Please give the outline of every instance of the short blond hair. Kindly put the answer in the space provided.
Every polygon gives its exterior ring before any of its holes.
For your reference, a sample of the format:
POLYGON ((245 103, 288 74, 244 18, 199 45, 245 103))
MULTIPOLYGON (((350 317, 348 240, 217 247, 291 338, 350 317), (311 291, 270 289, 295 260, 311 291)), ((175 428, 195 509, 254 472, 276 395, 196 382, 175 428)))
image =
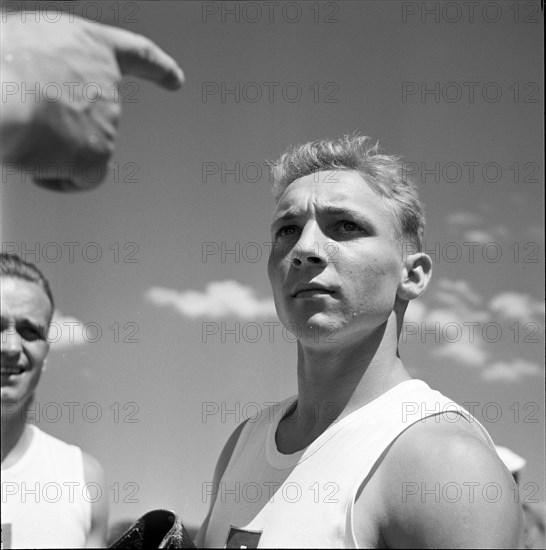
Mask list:
POLYGON ((273 178, 273 193, 277 201, 292 182, 300 178, 318 171, 333 170, 357 171, 377 194, 384 199, 393 217, 398 238, 409 241, 417 246, 417 250, 421 251, 425 224, 424 208, 419 200, 416 184, 406 177, 403 164, 399 157, 381 154, 378 143, 373 144, 368 136, 353 134, 332 140, 318 140, 293 147, 286 152, 275 162, 271 163, 273 178))

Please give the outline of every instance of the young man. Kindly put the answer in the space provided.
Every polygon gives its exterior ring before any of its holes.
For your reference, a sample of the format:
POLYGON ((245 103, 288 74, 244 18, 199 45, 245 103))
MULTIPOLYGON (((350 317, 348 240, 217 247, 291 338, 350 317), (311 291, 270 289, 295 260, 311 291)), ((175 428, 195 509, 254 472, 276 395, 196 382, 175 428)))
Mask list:
POLYGON ((97 500, 96 483, 104 488, 104 478, 101 465, 92 457, 79 449, 45 433, 36 426, 27 423, 27 412, 42 374, 49 349, 47 336, 54 309, 54 302, 48 282, 36 267, 20 260, 16 255, 0 254, 1 320, 1 401, 2 411, 1 434, 2 510, 2 548, 25 548, 100 547, 105 545, 107 524, 107 499, 103 496, 97 500))
POLYGON ((425 220, 414 186, 405 179, 399 159, 379 154, 364 136, 305 144, 283 155, 274 167, 276 203, 271 232, 274 245, 269 259, 268 272, 280 321, 298 337, 298 394, 241 425, 231 436, 219 459, 214 478, 215 498, 195 543, 209 547, 313 547, 434 548, 517 547, 521 542, 521 511, 514 494, 514 482, 497 455, 489 435, 477 421, 443 395, 409 376, 398 354, 398 341, 407 304, 425 291, 431 275, 432 260, 420 251, 425 220))

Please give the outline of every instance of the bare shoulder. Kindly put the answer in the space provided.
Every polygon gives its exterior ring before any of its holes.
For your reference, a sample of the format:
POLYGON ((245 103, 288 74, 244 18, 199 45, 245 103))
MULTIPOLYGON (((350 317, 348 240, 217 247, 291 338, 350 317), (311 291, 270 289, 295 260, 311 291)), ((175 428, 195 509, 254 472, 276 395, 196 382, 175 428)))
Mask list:
POLYGON ((98 485, 97 494, 101 495, 99 499, 94 498, 92 502, 90 531, 87 538, 86 547, 104 547, 106 544, 106 539, 108 523, 108 501, 105 476, 103 467, 97 459, 86 452, 82 451, 82 455, 84 470, 84 475, 86 484, 94 484, 98 485))
MULTIPOLYGON (((437 415, 413 425, 400 435, 386 452, 368 484, 362 492, 365 502, 367 489, 378 499, 378 508, 381 512, 377 519, 382 539, 387 547, 446 547, 455 548, 474 547, 520 547, 522 524, 521 507, 518 503, 517 488, 512 477, 493 449, 476 431, 475 427, 463 417, 454 422, 453 416, 437 415)), ((355 506, 355 511, 363 511, 355 506)))
POLYGON ((216 498, 218 487, 226 469, 232 456, 242 431, 247 422, 245 421, 238 426, 232 433, 228 439, 221 452, 216 465, 213 477, 213 487, 211 497, 211 501, 208 513, 195 538, 194 543, 197 547, 203 547, 208 526, 216 498))
POLYGON ((246 425, 246 421, 238 426, 231 434, 223 448, 218 460, 214 474, 214 480, 217 484, 221 479, 225 471, 233 453, 242 431, 246 425))
POLYGON ((104 470, 102 466, 98 460, 94 457, 86 452, 82 451, 82 456, 84 468, 84 473, 86 482, 104 482, 104 470))

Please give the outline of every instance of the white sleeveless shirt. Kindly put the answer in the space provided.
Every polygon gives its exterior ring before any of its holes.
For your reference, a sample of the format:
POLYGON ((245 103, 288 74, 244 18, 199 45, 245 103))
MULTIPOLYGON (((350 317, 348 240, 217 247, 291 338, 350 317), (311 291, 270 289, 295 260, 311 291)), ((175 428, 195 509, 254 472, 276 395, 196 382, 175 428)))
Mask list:
POLYGON ((99 496, 96 487, 86 486, 81 448, 66 443, 42 431, 34 425, 28 424, 24 428, 32 431, 31 443, 21 459, 10 467, 1 469, 2 503, 1 519, 2 527, 2 549, 13 548, 51 548, 84 547, 91 527, 91 502, 99 496))
POLYGON ((295 397, 263 410, 248 421, 243 429, 219 486, 205 538, 205 547, 252 548, 293 547, 358 548, 353 526, 353 509, 358 490, 376 462, 391 443, 407 428, 420 420, 449 411, 448 418, 453 422, 468 420, 475 428, 480 437, 494 449, 493 443, 483 426, 465 410, 420 380, 410 380, 401 383, 363 407, 335 422, 308 447, 294 454, 282 454, 277 449, 275 435, 280 421, 295 403, 295 397))

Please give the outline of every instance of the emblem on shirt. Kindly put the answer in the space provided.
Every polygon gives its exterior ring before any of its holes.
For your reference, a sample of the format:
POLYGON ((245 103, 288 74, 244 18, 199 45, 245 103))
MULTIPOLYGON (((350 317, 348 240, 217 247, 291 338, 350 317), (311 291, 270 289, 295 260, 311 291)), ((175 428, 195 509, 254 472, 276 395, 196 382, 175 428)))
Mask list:
POLYGON ((247 530, 231 526, 227 539, 225 548, 257 548, 263 530, 247 530))

